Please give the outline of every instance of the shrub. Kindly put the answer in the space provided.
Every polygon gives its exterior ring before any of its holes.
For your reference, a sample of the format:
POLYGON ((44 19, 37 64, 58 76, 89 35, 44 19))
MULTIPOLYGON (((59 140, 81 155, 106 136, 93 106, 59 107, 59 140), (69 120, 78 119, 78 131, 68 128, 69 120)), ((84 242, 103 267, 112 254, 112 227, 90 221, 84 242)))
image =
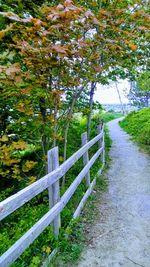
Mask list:
POLYGON ((139 144, 143 145, 148 148, 150 144, 150 108, 146 108, 139 111, 130 113, 124 120, 120 122, 121 127, 125 129, 127 133, 131 134, 132 135, 134 140, 138 142, 139 144))

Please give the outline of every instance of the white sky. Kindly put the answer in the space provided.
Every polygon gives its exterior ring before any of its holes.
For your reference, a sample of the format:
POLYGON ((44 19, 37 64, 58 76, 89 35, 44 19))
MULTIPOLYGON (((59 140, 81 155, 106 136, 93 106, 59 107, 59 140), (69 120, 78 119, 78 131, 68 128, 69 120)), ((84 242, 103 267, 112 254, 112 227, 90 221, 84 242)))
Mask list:
MULTIPOLYGON (((96 91, 94 96, 94 100, 100 102, 102 104, 116 104, 120 103, 119 100, 118 94, 116 88, 115 83, 111 82, 113 83, 108 84, 110 85, 103 86, 99 84, 97 86, 97 91, 96 91)), ((126 95, 129 91, 130 86, 128 81, 126 80, 119 80, 117 84, 118 84, 118 88, 120 92, 121 98, 123 103, 128 103, 128 99, 127 99, 126 95)))

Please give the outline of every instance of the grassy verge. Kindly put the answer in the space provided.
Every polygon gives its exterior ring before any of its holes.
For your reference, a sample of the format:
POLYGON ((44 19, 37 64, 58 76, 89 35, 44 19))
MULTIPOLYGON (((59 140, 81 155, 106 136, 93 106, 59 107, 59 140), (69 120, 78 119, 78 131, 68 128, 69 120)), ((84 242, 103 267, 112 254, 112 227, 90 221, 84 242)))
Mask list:
POLYGON ((102 121, 106 123, 108 122, 114 119, 115 119, 119 118, 123 116, 121 113, 117 112, 103 112, 102 114, 101 112, 100 119, 104 120, 102 121))
POLYGON ((120 126, 128 133, 130 134, 137 143, 149 153, 150 153, 150 108, 146 108, 139 111, 130 113, 124 120, 120 122, 120 126))

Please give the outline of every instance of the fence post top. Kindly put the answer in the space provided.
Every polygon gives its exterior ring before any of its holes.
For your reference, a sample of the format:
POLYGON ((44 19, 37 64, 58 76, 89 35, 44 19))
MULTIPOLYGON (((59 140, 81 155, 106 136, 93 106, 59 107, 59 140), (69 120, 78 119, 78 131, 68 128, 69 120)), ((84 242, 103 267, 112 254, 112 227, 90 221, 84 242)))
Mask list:
POLYGON ((81 134, 82 138, 84 136, 87 136, 87 132, 85 132, 81 134))
POLYGON ((98 124, 97 128, 99 129, 97 130, 101 130, 102 128, 102 124, 98 124))
POLYGON ((50 153, 56 151, 57 152, 59 148, 57 147, 59 146, 56 146, 51 149, 47 151, 49 152, 46 153, 50 153))

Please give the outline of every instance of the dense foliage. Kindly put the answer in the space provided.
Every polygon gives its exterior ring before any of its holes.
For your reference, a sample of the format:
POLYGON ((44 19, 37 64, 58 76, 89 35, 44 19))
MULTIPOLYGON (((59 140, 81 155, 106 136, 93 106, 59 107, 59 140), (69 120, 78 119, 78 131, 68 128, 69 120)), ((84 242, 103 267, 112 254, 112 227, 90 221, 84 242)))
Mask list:
POLYGON ((120 124, 127 132, 133 136, 134 140, 135 140, 140 144, 145 146, 150 153, 149 146, 150 148, 150 108, 146 108, 139 111, 130 113, 124 120, 120 122, 120 124))
POLYGON ((149 107, 150 97, 150 71, 146 70, 142 72, 138 75, 137 80, 133 82, 132 80, 131 85, 131 87, 129 92, 128 97, 131 103, 139 108, 145 107, 149 107))

